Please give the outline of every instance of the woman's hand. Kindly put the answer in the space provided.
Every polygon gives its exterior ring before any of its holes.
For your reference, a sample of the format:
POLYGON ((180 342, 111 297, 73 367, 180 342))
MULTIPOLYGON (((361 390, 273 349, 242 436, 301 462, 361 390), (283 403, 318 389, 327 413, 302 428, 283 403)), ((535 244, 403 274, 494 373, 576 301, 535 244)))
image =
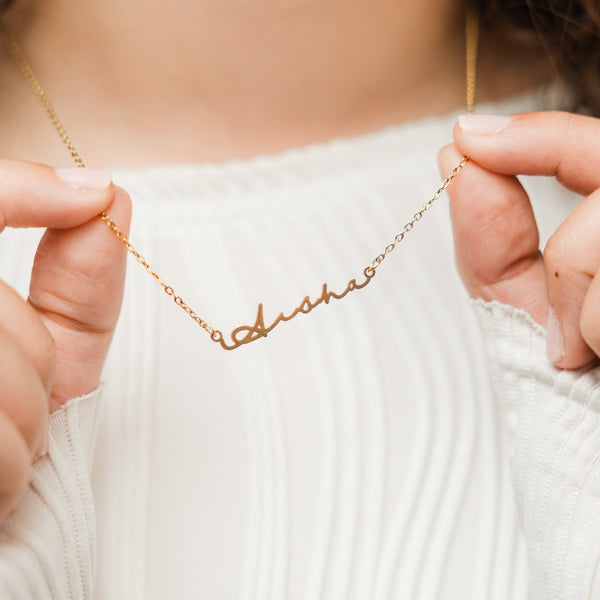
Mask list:
POLYGON ((600 120, 559 112, 543 112, 504 117, 484 115, 466 115, 460 118, 454 130, 454 144, 443 149, 438 157, 442 171, 447 173, 465 154, 472 159, 448 190, 454 231, 458 269, 470 294, 487 300, 496 300, 524 309, 539 323, 547 327, 548 356, 559 367, 570 369, 584 366, 600 353, 600 120), (586 197, 551 237, 543 253, 538 251, 539 235, 528 197, 517 178, 517 174, 552 175, 568 188, 586 197))
MULTIPOLYGON (((31 461, 47 450, 48 415, 71 398, 90 392, 98 386, 100 374, 121 304, 125 267, 125 249, 97 215, 104 210, 127 232, 130 219, 130 202, 126 192, 112 185, 109 173, 87 169, 53 169, 49 166, 18 161, 0 160, 0 232, 6 227, 47 227, 36 254, 31 279, 29 300, 25 301, 4 282, 0 280, 0 524, 18 503, 28 481, 31 461)), ((14 261, 27 262, 23 257, 10 257, 14 261)))

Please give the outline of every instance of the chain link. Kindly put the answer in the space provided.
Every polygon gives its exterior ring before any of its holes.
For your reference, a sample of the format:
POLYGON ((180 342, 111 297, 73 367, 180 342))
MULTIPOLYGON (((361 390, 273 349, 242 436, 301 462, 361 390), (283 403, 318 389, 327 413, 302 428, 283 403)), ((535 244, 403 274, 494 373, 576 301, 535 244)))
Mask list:
POLYGON ((168 296, 172 297, 175 303, 179 306, 199 325, 210 334, 212 340, 219 343, 223 337, 221 332, 210 325, 196 314, 194 310, 179 296, 175 294, 174 289, 168 285, 145 259, 135 248, 108 215, 104 211, 99 216, 107 225, 138 263, 142 265, 145 269, 163 289, 168 296))
POLYGON ((433 195, 422 207, 419 211, 415 213, 410 221, 405 224, 403 228, 386 247, 384 251, 375 258, 365 269, 365 274, 374 275, 376 270, 381 264, 387 255, 389 255, 395 248, 397 244, 403 241, 407 233, 411 231, 416 223, 421 220, 423 216, 432 206, 435 202, 444 192, 453 180, 467 163, 470 160, 465 155, 450 173, 442 182, 440 186, 433 195))
MULTIPOLYGON (((78 167, 85 167, 84 162, 74 146, 64 127, 18 43, 15 37, 0 17, 0 35, 9 53, 43 106, 46 113, 78 167)), ((175 292, 172 286, 168 285, 129 241, 107 213, 102 212, 99 216, 133 257, 154 279, 163 289, 165 293, 201 327, 208 333, 213 341, 220 343, 223 348, 231 349, 240 345, 228 346, 224 341, 222 332, 207 323, 179 296, 175 292)), ((447 176, 433 195, 384 249, 362 272, 369 282, 387 255, 389 255, 421 219, 448 187, 453 180, 467 163, 469 159, 465 156, 447 176)), ((466 18, 466 104, 468 112, 472 112, 474 106, 478 44, 478 15, 475 9, 468 8, 466 18)), ((360 288, 353 279, 346 291, 360 288)), ((259 311, 263 307, 259 304, 259 311)))
MULTIPOLYGON (((15 37, 0 17, 0 34, 8 51, 32 89, 33 93, 37 96, 64 144, 78 167, 85 167, 83 160, 75 148, 56 112, 50 102, 48 97, 18 43, 15 37)), ((145 269, 174 301, 179 306, 201 327, 210 334, 212 340, 219 343, 222 339, 222 333, 210 325, 196 314, 194 310, 179 296, 175 294, 174 289, 166 283, 133 245, 129 241, 106 212, 102 212, 99 216, 125 247, 126 249, 145 269)))

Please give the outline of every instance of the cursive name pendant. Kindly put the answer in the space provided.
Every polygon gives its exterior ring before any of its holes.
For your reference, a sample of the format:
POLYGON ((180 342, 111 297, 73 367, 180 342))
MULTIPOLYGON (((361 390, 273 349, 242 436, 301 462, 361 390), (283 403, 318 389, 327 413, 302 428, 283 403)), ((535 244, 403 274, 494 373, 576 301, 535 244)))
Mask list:
POLYGON ((368 266, 363 273, 365 278, 362 283, 357 284, 355 279, 351 279, 344 291, 340 293, 336 293, 328 290, 327 282, 323 284, 321 295, 315 301, 311 301, 309 296, 305 296, 302 302, 293 312, 288 315, 281 313, 278 316, 268 327, 265 326, 263 314, 263 304, 259 302, 257 316, 254 325, 250 326, 241 326, 235 329, 231 333, 231 339, 234 344, 229 344, 221 337, 218 341, 225 350, 232 350, 262 337, 266 337, 280 322, 289 321, 299 314, 309 314, 314 308, 322 303, 328 304, 331 298, 340 299, 344 297, 351 291, 365 287, 375 275, 375 271, 368 266))
MULTIPOLYGON (((465 155, 444 180, 433 195, 374 260, 363 271, 360 283, 354 278, 350 280, 344 290, 336 293, 328 289, 327 283, 323 283, 320 296, 312 301, 309 296, 305 296, 297 307, 288 314, 282 312, 267 326, 264 319, 263 303, 258 305, 256 318, 253 325, 243 325, 236 328, 230 333, 230 342, 226 341, 222 333, 200 317, 159 275, 129 241, 107 213, 102 212, 99 216, 133 257, 137 260, 173 300, 181 308, 225 350, 233 350, 251 342, 265 337, 280 323, 289 321, 301 314, 308 314, 318 306, 329 303, 331 299, 341 299, 351 292, 366 287, 374 277, 377 269, 388 254, 392 252, 447 188, 469 160, 465 155)), ((50 101, 18 43, 15 37, 0 17, 0 35, 9 53, 41 103, 59 135, 77 165, 81 167, 85 166, 80 154, 76 150, 50 101)), ((466 15, 466 104, 468 112, 472 112, 474 104, 478 40, 478 15, 474 9, 468 7, 466 15)))
POLYGON ((386 246, 385 250, 373 260, 371 264, 364 269, 362 274, 364 278, 359 284, 355 279, 351 279, 344 290, 338 294, 328 289, 328 284, 324 283, 319 297, 312 302, 309 296, 305 296, 299 305, 289 314, 280 313, 269 326, 265 326, 262 302, 258 306, 256 320, 252 326, 240 326, 233 330, 230 335, 232 344, 227 344, 220 331, 214 331, 211 335, 213 340, 220 343, 221 347, 227 350, 231 350, 266 336, 281 322, 289 321, 300 314, 307 314, 321 304, 328 304, 331 299, 343 299, 349 292, 366 287, 375 276, 376 270, 388 254, 392 252, 398 243, 402 241, 406 235, 423 216, 424 214, 442 194, 468 161, 467 156, 462 159, 443 182, 433 195, 394 238, 392 242, 386 246))

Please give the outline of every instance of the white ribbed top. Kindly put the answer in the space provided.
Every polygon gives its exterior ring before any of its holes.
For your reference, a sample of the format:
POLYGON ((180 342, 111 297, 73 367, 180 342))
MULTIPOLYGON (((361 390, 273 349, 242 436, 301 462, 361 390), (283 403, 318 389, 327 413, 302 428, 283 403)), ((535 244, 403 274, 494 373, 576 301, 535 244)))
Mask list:
MULTIPOLYGON (((572 592, 581 554, 561 559, 562 576, 543 557, 549 545, 530 524, 538 509, 534 495, 519 499, 534 545, 520 533, 502 421, 495 403, 480 330, 454 269, 450 223, 442 199, 384 263, 370 286, 279 326, 265 339, 225 353, 168 299, 138 265, 130 264, 122 316, 107 362, 97 421, 97 443, 90 457, 97 530, 93 527, 85 451, 93 434, 82 435, 75 416, 92 412, 98 394, 73 402, 52 418, 50 457, 39 462, 38 504, 30 499, 12 520, 0 549, 0 598, 87 598, 106 599, 359 600, 518 600, 527 598, 528 552, 538 599, 582 600, 581 587, 572 592), (32 553, 30 540, 44 522, 43 544, 32 553)), ((318 298, 323 283, 340 292, 385 246, 439 185, 435 154, 449 140, 455 114, 272 155, 215 165, 178 165, 114 171, 115 181, 131 193, 134 204, 133 243, 201 316, 225 332, 254 321, 258 302, 263 302, 266 322, 296 307, 305 295, 318 298)), ((534 396, 505 374, 515 366, 496 361, 494 339, 512 343, 504 327, 516 311, 481 313, 498 390, 537 406, 534 396)), ((27 287, 21 258, 36 236, 11 232, 0 239, 0 274, 23 291, 27 287)), ((533 180, 530 186, 540 197, 542 236, 573 207, 575 199, 552 183, 533 180)), ((541 349, 525 367, 524 377, 553 381, 556 375, 541 349)), ((535 109, 540 98, 531 96, 480 109, 507 112, 535 109)), ((520 461, 518 479, 542 480, 530 463, 520 461)), ((584 374, 578 385, 585 398, 598 391, 584 374)), ((521 324, 527 334, 541 335, 525 318, 521 324)), ((552 537, 556 530, 547 525, 542 534, 552 537)), ((534 344, 522 333, 516 343, 534 344)), ((540 512, 553 504, 545 495, 540 512)))

